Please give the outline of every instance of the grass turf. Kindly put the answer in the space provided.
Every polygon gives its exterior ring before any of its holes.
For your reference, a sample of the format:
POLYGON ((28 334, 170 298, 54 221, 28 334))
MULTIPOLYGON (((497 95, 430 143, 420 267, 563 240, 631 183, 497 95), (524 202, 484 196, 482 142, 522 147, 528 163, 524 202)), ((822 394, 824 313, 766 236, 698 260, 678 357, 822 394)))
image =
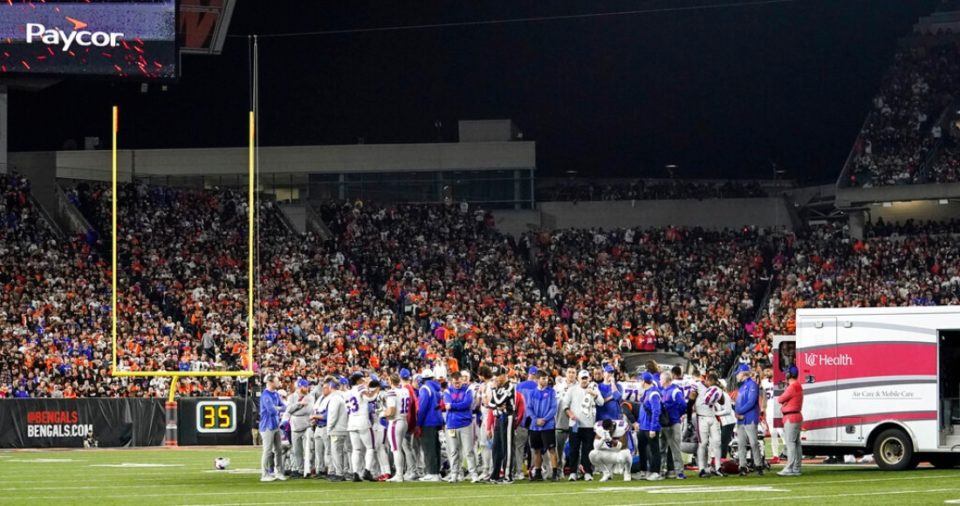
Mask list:
POLYGON ((153 449, 22 451, 0 451, 0 504, 33 505, 203 505, 370 504, 461 505, 535 505, 716 504, 750 504, 831 505, 866 504, 927 505, 956 500, 960 505, 960 470, 923 469, 905 472, 883 472, 872 466, 807 466, 801 478, 780 478, 771 473, 764 476, 736 477, 624 483, 619 477, 608 483, 591 482, 531 483, 524 481, 509 485, 426 483, 331 483, 321 480, 291 480, 284 482, 259 483, 259 450, 251 448, 153 449), (213 459, 219 455, 232 459, 229 471, 213 470, 213 459))

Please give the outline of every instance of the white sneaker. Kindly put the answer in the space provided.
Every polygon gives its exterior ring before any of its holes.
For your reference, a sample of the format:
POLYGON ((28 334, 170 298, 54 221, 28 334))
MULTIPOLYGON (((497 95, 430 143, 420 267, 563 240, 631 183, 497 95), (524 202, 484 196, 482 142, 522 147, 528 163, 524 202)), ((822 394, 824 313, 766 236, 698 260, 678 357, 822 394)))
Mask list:
POLYGON ((641 472, 632 473, 632 478, 638 480, 645 480, 647 476, 647 473, 643 471, 639 471, 641 472))
POLYGON ((469 476, 469 479, 471 483, 476 483, 482 479, 478 477, 475 473, 471 473, 469 476))
POLYGON ((573 472, 569 475, 568 481, 576 481, 577 479, 577 473, 573 472))
POLYGON ((584 476, 584 481, 592 481, 593 479, 592 474, 588 473, 587 472, 584 476))
POLYGON ((610 480, 612 478, 611 474, 607 473, 603 473, 602 477, 600 478, 599 482, 606 482, 610 480))
POLYGON ((525 479, 526 477, 527 476, 523 473, 521 472, 512 477, 513 481, 521 481, 525 479))
POLYGON ((629 471, 623 473, 623 479, 626 483, 627 482, 632 480, 632 476, 630 472, 629 471))
POLYGON ((395 483, 400 483, 404 482, 404 477, 399 475, 398 475, 385 480, 388 482, 395 483))
POLYGON ((282 474, 276 474, 275 476, 276 480, 281 481, 285 481, 288 479, 285 475, 281 473, 282 474))
POLYGON ((647 476, 646 480, 649 481, 658 481, 663 479, 664 478, 659 475, 659 473, 651 473, 647 476))
POLYGON ((419 479, 420 482, 440 482, 441 478, 437 475, 429 474, 419 479))
POLYGON ((276 476, 271 474, 272 475, 265 475, 261 477, 260 481, 263 482, 269 482, 276 481, 277 477, 276 476))

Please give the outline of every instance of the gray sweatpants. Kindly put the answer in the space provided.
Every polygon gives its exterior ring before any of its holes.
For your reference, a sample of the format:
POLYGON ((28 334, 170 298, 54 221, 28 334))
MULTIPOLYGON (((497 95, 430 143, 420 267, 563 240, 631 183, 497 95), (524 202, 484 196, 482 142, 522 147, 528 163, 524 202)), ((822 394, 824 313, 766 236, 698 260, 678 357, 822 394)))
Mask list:
POLYGON ((788 460, 785 470, 800 473, 801 471, 802 449, 800 431, 802 423, 785 423, 783 427, 785 447, 788 460))
POLYGON ((762 469, 763 463, 761 460, 761 452, 760 450, 756 423, 751 424, 737 424, 737 431, 738 453, 738 462, 741 469, 747 468, 748 465, 746 455, 748 442, 749 442, 751 453, 755 468, 762 469))
POLYGON ((682 473, 684 469, 681 453, 682 424, 678 423, 673 425, 663 427, 662 431, 673 462, 673 470, 677 473, 682 473))
POLYGON ((262 476, 270 476, 271 458, 274 463, 274 475, 282 475, 284 471, 283 466, 282 437, 280 430, 261 431, 262 442, 263 440, 262 467, 262 476))
POLYGON ((476 460, 474 426, 471 424, 468 426, 456 429, 447 430, 447 437, 450 466, 450 472, 458 477, 463 477, 463 463, 466 459, 467 469, 468 476, 474 476, 477 471, 477 464, 476 460))
POLYGON ((524 455, 524 451, 529 439, 529 429, 522 427, 518 427, 515 432, 513 439, 513 476, 514 478, 522 476, 522 470, 525 460, 524 455))
POLYGON ((317 473, 324 472, 330 472, 331 470, 327 468, 331 465, 330 446, 330 441, 329 436, 325 427, 318 427, 314 429, 313 446, 313 456, 314 468, 317 473))
POLYGON ((569 438, 570 433, 569 429, 556 429, 556 437, 558 460, 558 467, 562 473, 565 463, 565 447, 569 438))
POLYGON ((299 473, 302 473, 304 468, 304 450, 307 442, 311 439, 307 430, 301 431, 291 431, 291 445, 293 461, 292 466, 293 470, 299 473))
POLYGON ((345 476, 349 471, 347 466, 348 458, 348 448, 349 434, 345 432, 344 434, 330 435, 330 451, 332 468, 334 474, 338 476, 345 476))

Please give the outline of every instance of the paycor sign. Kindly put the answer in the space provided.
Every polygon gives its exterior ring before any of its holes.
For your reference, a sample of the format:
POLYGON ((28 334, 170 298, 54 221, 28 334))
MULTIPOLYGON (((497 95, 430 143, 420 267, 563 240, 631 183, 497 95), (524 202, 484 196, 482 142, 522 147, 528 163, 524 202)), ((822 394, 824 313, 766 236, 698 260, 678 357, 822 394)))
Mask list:
POLYGON ((30 44, 38 41, 48 45, 59 46, 62 52, 68 52, 74 43, 78 46, 117 47, 125 34, 121 32, 107 32, 82 30, 88 26, 85 22, 68 17, 68 21, 74 25, 74 29, 66 33, 59 28, 49 29, 41 23, 26 23, 26 42, 30 44))

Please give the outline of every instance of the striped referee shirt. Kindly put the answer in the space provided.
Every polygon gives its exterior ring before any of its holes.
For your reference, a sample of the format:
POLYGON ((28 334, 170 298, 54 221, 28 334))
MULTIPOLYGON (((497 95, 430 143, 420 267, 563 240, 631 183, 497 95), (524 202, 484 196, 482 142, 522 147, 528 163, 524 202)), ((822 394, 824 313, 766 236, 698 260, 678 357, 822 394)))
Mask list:
POLYGON ((488 407, 495 410, 495 414, 499 416, 506 415, 513 415, 516 410, 516 394, 515 387, 512 383, 508 382, 506 384, 495 387, 488 407))

